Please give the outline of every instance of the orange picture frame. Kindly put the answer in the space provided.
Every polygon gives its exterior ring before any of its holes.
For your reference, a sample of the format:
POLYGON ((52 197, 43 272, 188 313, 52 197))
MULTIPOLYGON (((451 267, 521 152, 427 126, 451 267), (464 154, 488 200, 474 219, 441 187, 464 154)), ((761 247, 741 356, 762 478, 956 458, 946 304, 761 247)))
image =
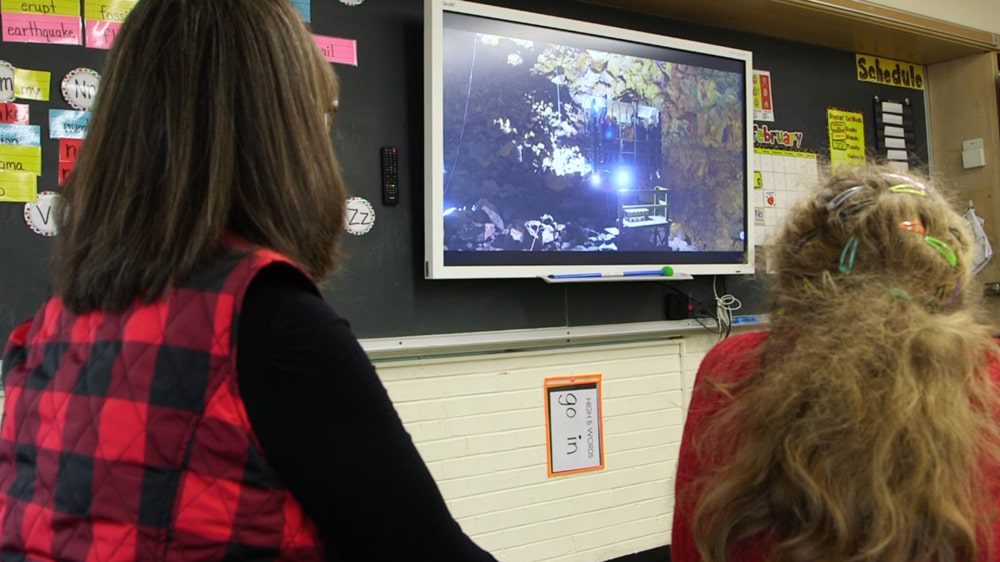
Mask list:
POLYGON ((589 374, 546 378, 544 382, 543 395, 545 409, 547 473, 549 477, 563 476, 604 470, 606 463, 603 416, 603 378, 601 374, 589 374), (596 414, 599 449, 599 464, 570 470, 554 470, 553 428, 552 417, 553 410, 551 400, 554 391, 563 391, 573 389, 596 390, 596 414))

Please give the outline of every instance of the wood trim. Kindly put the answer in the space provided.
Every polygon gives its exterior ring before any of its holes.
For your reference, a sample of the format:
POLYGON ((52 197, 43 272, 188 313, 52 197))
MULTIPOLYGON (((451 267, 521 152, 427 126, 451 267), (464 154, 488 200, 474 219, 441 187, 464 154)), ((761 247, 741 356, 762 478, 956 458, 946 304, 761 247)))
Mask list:
MULTIPOLYGON (((963 211, 967 201, 973 200, 978 215, 986 220, 984 227, 995 253, 993 260, 973 281, 978 284, 1000 280, 1000 150, 1000 101, 996 81, 997 70, 1000 65, 997 53, 986 53, 928 67, 928 104, 930 115, 929 129, 934 149, 931 153, 932 176, 937 185, 949 191, 963 211), (968 170, 962 167, 962 140, 983 138, 987 166, 968 170)), ((1000 299, 988 299, 986 303, 993 314, 1000 314, 1000 299)))
POLYGON ((846 16, 882 24, 896 29, 911 30, 916 29, 923 34, 982 48, 986 50, 998 48, 999 37, 994 33, 908 12, 855 0, 772 0, 779 3, 787 4, 834 15, 846 16))
POLYGON ((929 64, 962 58, 1000 48, 996 34, 897 10, 852 0, 716 0, 707 2, 703 0, 584 0, 593 3, 682 21, 828 47, 840 50, 868 54, 921 64, 929 64))

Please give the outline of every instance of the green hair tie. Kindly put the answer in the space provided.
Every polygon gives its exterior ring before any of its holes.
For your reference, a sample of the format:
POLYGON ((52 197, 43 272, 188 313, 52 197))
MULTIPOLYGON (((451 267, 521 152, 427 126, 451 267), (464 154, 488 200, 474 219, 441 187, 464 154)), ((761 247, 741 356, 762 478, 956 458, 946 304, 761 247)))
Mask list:
POLYGON ((957 268, 958 262, 958 257, 956 253, 948 244, 941 240, 931 236, 925 236, 925 242, 941 255, 949 264, 953 268, 957 268))
POLYGON ((846 244, 840 256, 839 272, 843 274, 848 274, 853 270, 859 241, 856 237, 852 236, 846 244))
POLYGON ((889 191, 893 193, 902 194, 907 194, 925 197, 927 196, 926 188, 908 183, 903 184, 898 184, 890 187, 889 191))

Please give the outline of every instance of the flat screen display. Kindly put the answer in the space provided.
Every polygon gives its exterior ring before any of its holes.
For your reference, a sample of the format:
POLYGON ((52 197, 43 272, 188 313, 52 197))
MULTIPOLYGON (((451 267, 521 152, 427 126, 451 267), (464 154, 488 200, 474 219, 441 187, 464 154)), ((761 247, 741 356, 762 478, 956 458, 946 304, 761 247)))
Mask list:
POLYGON ((748 89, 749 53, 573 22, 553 25, 549 19, 496 8, 467 6, 474 14, 444 9, 441 15, 439 81, 430 90, 439 98, 432 113, 439 150, 433 151, 429 208, 431 233, 430 258, 443 278, 464 267, 491 276, 523 276, 570 268, 582 271, 645 265, 714 266, 715 273, 736 272, 751 262, 748 204, 749 186, 748 89))

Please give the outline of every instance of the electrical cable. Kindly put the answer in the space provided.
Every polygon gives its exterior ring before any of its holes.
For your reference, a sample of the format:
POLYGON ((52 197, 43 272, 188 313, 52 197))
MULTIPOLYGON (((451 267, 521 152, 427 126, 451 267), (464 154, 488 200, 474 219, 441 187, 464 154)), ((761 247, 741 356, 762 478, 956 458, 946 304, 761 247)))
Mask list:
POLYGON ((720 340, 728 338, 731 333, 734 317, 734 313, 742 308, 742 302, 737 298, 726 291, 725 284, 725 280, 723 280, 723 295, 719 295, 717 284, 718 276, 713 276, 713 293, 716 303, 716 311, 720 340))
POLYGON ((694 320, 703 328, 710 333, 714 334, 718 333, 717 328, 706 324, 702 320, 706 319, 713 320, 717 319, 712 313, 712 309, 701 301, 678 289, 670 285, 664 285, 665 288, 670 290, 677 294, 686 298, 696 306, 691 317, 694 320), (700 307, 701 312, 697 311, 700 307))

